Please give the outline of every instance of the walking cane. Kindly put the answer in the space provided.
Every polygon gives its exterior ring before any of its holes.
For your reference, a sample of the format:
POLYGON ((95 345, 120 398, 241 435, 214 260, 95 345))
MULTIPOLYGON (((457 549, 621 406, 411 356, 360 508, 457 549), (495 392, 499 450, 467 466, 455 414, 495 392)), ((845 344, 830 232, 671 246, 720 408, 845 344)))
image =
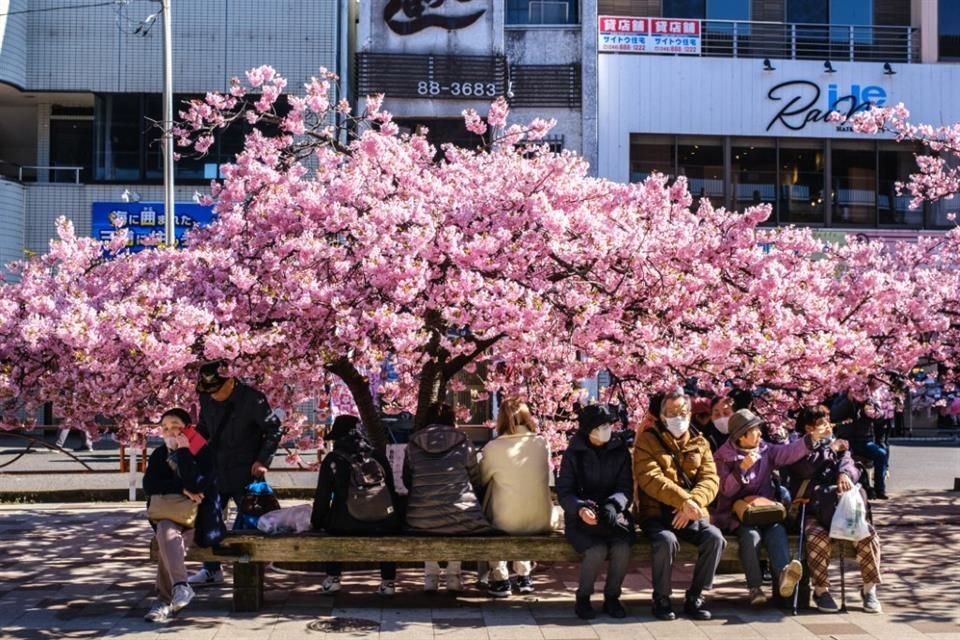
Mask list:
POLYGON ((844 542, 840 540, 840 564, 841 586, 841 601, 840 612, 847 612, 845 601, 845 581, 844 542))
MULTIPOLYGON (((800 531, 797 558, 799 562, 803 563, 803 551, 805 535, 805 510, 808 500, 798 500, 801 509, 800 516, 800 531)), ((792 616, 798 616, 798 606, 800 587, 799 583, 794 587, 792 616)))

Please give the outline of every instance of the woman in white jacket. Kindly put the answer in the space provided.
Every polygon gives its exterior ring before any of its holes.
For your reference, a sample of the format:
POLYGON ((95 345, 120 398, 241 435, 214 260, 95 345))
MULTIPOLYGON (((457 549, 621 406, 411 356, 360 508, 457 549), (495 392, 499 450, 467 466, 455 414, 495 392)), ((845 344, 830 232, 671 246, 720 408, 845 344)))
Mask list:
MULTIPOLYGON (((550 451, 546 440, 537 434, 538 426, 527 405, 517 398, 509 398, 502 403, 497 422, 497 437, 483 448, 481 463, 481 479, 485 488, 484 513, 495 528, 512 535, 529 535, 545 533, 551 530, 552 503, 549 489, 550 469, 550 451)), ((492 560, 488 595, 496 597, 509 597, 512 593, 507 560, 492 560)), ((532 561, 514 561, 513 566, 517 576, 517 588, 522 593, 532 593, 534 589, 531 577, 532 561)))

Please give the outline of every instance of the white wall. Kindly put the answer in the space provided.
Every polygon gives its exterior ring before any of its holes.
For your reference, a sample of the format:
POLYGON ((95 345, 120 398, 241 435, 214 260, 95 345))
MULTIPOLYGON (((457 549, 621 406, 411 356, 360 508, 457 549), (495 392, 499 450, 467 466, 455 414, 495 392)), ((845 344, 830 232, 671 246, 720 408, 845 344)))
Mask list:
POLYGON ((26 6, 28 0, 0 0, 0 81, 6 82, 18 87, 22 87, 26 84, 27 32, 27 14, 11 15, 4 15, 13 12, 22 11, 26 6))
POLYGON ((0 178, 0 271, 10 262, 23 258, 25 209, 24 205, 25 189, 21 184, 0 178))

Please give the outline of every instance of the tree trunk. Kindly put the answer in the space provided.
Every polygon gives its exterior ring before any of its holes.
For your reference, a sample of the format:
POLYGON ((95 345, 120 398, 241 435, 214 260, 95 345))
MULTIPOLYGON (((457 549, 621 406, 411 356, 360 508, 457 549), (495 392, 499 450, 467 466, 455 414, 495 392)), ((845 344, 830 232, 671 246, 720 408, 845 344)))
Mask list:
POLYGON ((350 391, 359 413, 359 417, 365 428, 372 444, 379 450, 385 450, 388 440, 370 389, 369 380, 359 372, 349 359, 344 357, 326 366, 327 370, 336 375, 344 382, 350 391))
POLYGON ((414 418, 414 430, 426 426, 428 409, 433 403, 444 400, 447 380, 442 375, 442 365, 434 362, 430 362, 424 366, 421 372, 417 400, 416 412, 414 418))

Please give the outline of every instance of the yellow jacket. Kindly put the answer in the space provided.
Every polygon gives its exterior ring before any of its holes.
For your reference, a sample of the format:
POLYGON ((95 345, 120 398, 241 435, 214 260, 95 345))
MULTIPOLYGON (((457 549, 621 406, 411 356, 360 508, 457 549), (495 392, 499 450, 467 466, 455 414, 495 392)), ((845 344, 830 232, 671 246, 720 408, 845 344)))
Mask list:
POLYGON ((708 441, 701 435, 686 434, 686 441, 678 441, 669 432, 648 430, 638 435, 635 439, 633 465, 634 479, 638 489, 636 497, 638 518, 640 522, 649 518, 663 518, 662 504, 674 509, 679 509, 687 499, 691 499, 706 512, 707 506, 713 502, 719 490, 719 478, 708 441), (679 479, 674 459, 679 459, 687 476, 695 485, 689 490, 685 489, 679 479))

